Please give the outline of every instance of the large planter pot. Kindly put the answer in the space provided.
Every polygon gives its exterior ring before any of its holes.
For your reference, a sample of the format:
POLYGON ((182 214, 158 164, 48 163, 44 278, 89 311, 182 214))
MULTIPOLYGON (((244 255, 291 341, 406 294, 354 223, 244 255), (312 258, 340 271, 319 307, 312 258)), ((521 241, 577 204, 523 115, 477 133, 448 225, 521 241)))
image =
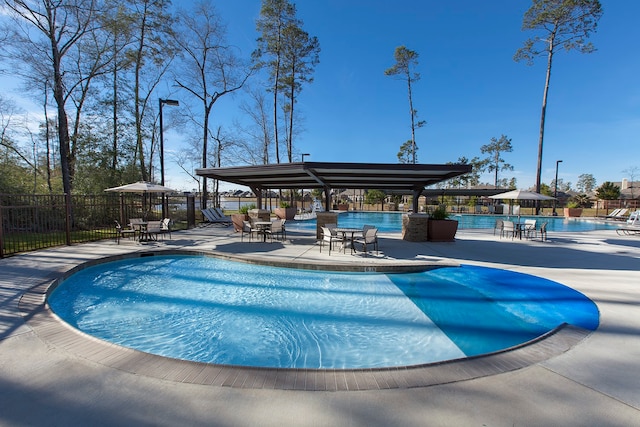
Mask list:
POLYGON ((455 235, 457 231, 458 225, 458 221, 454 220, 450 220, 446 219, 440 220, 429 219, 427 225, 428 232, 427 235, 427 240, 434 242, 451 242, 455 240, 455 235))
POLYGON ((231 217, 234 228, 235 231, 238 232, 242 231, 243 227, 243 222, 247 220, 249 220, 249 216, 246 214, 239 213, 237 214, 232 214, 231 217))
POLYGON ((295 207, 289 207, 285 208, 275 208, 274 212, 276 216, 280 219, 292 220, 294 219, 297 212, 297 208, 295 207))
POLYGON ((567 217, 580 217, 582 213, 582 208, 563 208, 564 210, 564 216, 567 217))

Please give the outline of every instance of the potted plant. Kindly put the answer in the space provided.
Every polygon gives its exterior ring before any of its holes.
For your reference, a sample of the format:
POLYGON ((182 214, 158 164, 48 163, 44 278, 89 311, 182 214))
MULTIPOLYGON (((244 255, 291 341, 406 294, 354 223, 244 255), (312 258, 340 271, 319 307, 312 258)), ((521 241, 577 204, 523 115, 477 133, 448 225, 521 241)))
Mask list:
POLYGON ((569 201, 564 209, 564 217, 580 217, 582 213, 583 207, 589 206, 589 197, 585 194, 580 194, 575 196, 569 201))
POLYGON ((285 201, 281 201, 280 206, 274 210, 275 215, 280 219, 293 220, 298 210, 294 207, 291 207, 290 203, 285 201))
POLYGON ((248 211, 256 208, 256 204, 248 204, 240 207, 238 213, 230 215, 234 226, 235 231, 242 231, 244 221, 249 220, 248 211))
POLYGON ((449 215, 446 210, 446 206, 441 205, 431 213, 427 223, 427 240, 434 242, 447 242, 454 241, 458 226, 458 221, 448 219, 449 215))
POLYGON ((343 198, 342 197, 337 206, 337 210, 346 211, 350 210, 349 209, 348 199, 343 198))

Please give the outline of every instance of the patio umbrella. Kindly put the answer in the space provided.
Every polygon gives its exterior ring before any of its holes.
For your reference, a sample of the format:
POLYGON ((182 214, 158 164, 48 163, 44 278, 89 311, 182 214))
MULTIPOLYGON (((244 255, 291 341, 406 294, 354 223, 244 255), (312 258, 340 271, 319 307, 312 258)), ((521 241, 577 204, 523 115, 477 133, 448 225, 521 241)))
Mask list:
POLYGON ((524 200, 553 200, 553 197, 548 196, 535 192, 520 190, 513 190, 508 192, 500 193, 495 195, 489 196, 489 198, 496 199, 524 200))
MULTIPOLYGON (((520 190, 514 190, 506 192, 493 195, 488 198, 495 199, 523 200, 534 200, 539 201, 548 200, 552 200, 555 198, 548 196, 536 192, 520 190)), ((511 210, 511 204, 510 207, 511 210)), ((517 216, 520 217, 520 215, 517 216)))
POLYGON ((120 192, 145 193, 159 193, 174 192, 175 190, 161 185, 142 181, 137 182, 103 190, 110 192, 120 192))
MULTIPOLYGON (((124 185, 105 189, 104 191, 110 192, 131 193, 142 193, 145 200, 146 198, 146 194, 151 193, 161 193, 174 192, 175 190, 161 185, 143 181, 139 181, 134 183, 124 185)), ((146 217, 146 201, 143 201, 143 217, 146 217)), ((122 211, 122 199, 121 201, 121 222, 124 222, 124 214, 122 211)), ((163 205, 164 203, 164 196, 163 198, 163 205)))

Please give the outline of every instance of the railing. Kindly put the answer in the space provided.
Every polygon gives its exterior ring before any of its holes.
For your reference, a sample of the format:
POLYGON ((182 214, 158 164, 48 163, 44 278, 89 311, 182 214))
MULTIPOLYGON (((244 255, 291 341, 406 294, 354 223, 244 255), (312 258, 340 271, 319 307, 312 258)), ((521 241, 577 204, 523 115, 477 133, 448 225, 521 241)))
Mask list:
MULTIPOLYGON (((157 194, 132 194, 76 195, 16 195, 0 194, 0 258, 18 253, 56 246, 114 238, 116 234, 115 220, 127 225, 130 218, 143 218, 147 220, 155 220, 162 219, 161 197, 157 194)), ((193 196, 172 196, 168 198, 168 216, 172 221, 174 229, 188 228, 195 225, 195 217, 193 213, 193 196)))

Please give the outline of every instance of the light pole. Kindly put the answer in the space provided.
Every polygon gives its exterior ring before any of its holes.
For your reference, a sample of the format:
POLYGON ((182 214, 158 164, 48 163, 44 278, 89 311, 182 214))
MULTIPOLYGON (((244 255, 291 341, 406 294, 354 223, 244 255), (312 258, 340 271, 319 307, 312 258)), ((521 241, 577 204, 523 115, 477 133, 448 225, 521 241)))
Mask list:
MULTIPOLYGON (((164 175, 165 177, 164 160, 164 149, 163 126, 163 105, 179 106, 179 101, 175 100, 159 98, 159 119, 160 151, 160 158, 161 180, 161 185, 164 186, 165 184, 164 175)), ((165 218, 166 216, 166 210, 165 195, 166 194, 162 193, 162 217, 165 218)))
POLYGON ((556 207, 557 203, 557 199, 558 175, 559 163, 564 162, 561 160, 557 160, 556 163, 555 179, 554 184, 554 195, 553 210, 552 214, 553 216, 557 216, 556 207))
MULTIPOLYGON (((301 192, 302 192, 301 196, 302 204, 302 212, 304 215, 304 187, 301 192)), ((309 153, 305 153, 301 154, 301 162, 304 163, 305 156, 309 156, 311 154, 309 153)))

